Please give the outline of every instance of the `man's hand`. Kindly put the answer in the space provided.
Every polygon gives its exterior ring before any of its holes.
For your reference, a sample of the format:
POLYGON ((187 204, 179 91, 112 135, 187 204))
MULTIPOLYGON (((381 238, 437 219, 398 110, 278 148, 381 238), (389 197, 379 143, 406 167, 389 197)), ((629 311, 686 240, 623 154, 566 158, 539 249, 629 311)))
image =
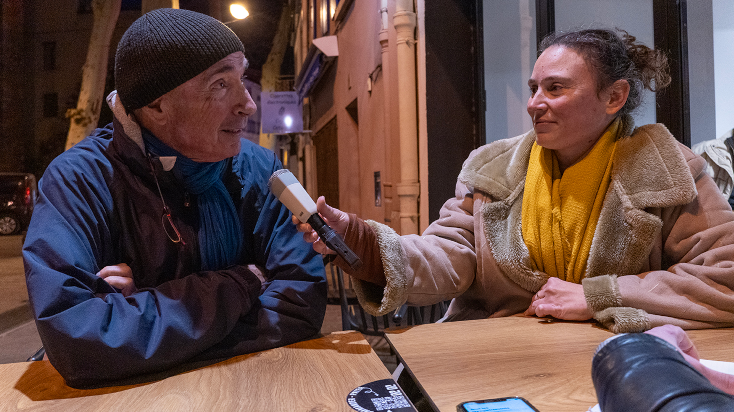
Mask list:
MULTIPOLYGON (((349 222, 349 217, 347 213, 326 204, 324 196, 321 196, 316 200, 317 210, 327 225, 328 225, 344 239, 346 232, 349 222)), ((297 230, 304 233, 304 240, 309 243, 313 243, 313 247, 316 252, 323 254, 334 254, 336 253, 326 246, 309 224, 300 222, 295 216, 292 216, 292 222, 297 225, 297 230)))
POLYGON ((525 315, 535 315, 539 317, 551 316, 558 319, 569 320, 587 320, 593 317, 589 309, 586 301, 582 285, 561 280, 552 276, 546 283, 533 297, 530 307, 526 310, 525 315))
POLYGON ((120 290, 123 296, 127 297, 136 292, 137 289, 134 283, 132 271, 128 265, 123 263, 117 265, 107 266, 101 269, 96 275, 104 280, 112 286, 120 290))
POLYGON ((677 348, 687 362, 702 374, 715 386, 727 393, 734 395, 734 375, 724 373, 713 370, 703 365, 700 361, 698 353, 693 343, 684 330, 677 326, 668 324, 651 329, 645 332, 663 339, 677 348))

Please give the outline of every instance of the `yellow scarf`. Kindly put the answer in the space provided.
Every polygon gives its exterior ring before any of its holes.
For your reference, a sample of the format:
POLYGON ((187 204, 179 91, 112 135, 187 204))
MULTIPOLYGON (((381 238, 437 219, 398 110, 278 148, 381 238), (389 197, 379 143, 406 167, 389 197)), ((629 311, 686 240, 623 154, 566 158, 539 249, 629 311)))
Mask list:
POLYGON ((585 274, 592 241, 603 203, 611 178, 612 163, 620 120, 616 119, 609 127, 587 155, 581 160, 568 168, 561 174, 555 154, 552 150, 542 148, 536 143, 532 146, 526 178, 522 208, 522 232, 525 243, 529 250, 533 269, 569 282, 580 283, 585 274))

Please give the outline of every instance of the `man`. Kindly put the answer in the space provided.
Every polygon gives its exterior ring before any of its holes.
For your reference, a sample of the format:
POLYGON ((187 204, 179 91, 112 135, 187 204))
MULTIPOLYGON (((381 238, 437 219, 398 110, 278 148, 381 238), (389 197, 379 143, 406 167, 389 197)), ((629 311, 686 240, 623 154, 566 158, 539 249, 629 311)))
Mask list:
POLYGON ((297 342, 319 333, 326 307, 326 281, 321 257, 297 236, 287 209, 268 191, 267 180, 281 165, 273 153, 241 138, 249 115, 257 109, 242 81, 247 64, 242 43, 232 31, 213 18, 187 10, 159 9, 143 15, 123 34, 115 58, 116 91, 107 98, 115 120, 54 160, 39 183, 39 198, 23 251, 28 291, 38 330, 50 361, 72 387, 95 386, 123 378, 160 371, 197 361, 219 359, 297 342))

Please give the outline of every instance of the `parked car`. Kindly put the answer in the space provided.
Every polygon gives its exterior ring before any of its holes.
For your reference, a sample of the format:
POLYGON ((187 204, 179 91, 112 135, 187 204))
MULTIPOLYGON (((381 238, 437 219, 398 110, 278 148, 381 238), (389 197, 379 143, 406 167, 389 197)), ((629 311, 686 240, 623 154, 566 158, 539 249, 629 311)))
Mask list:
POLYGON ((30 173, 0 173, 0 235, 11 235, 26 231, 30 221, 37 195, 37 182, 35 176, 30 173))

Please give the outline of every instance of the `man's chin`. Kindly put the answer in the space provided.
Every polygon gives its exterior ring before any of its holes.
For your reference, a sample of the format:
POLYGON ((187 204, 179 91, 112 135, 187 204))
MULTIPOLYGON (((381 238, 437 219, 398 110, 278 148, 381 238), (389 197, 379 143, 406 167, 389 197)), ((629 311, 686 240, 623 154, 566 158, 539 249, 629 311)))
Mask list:
POLYGON ((200 156, 196 158, 192 158, 193 161, 204 163, 212 163, 221 161, 235 156, 239 154, 241 146, 241 142, 238 138, 236 142, 228 143, 218 150, 210 152, 205 155, 200 156))
POLYGON ((235 141, 227 144, 226 157, 224 158, 229 158, 235 156, 240 152, 241 148, 241 139, 237 138, 235 141))

